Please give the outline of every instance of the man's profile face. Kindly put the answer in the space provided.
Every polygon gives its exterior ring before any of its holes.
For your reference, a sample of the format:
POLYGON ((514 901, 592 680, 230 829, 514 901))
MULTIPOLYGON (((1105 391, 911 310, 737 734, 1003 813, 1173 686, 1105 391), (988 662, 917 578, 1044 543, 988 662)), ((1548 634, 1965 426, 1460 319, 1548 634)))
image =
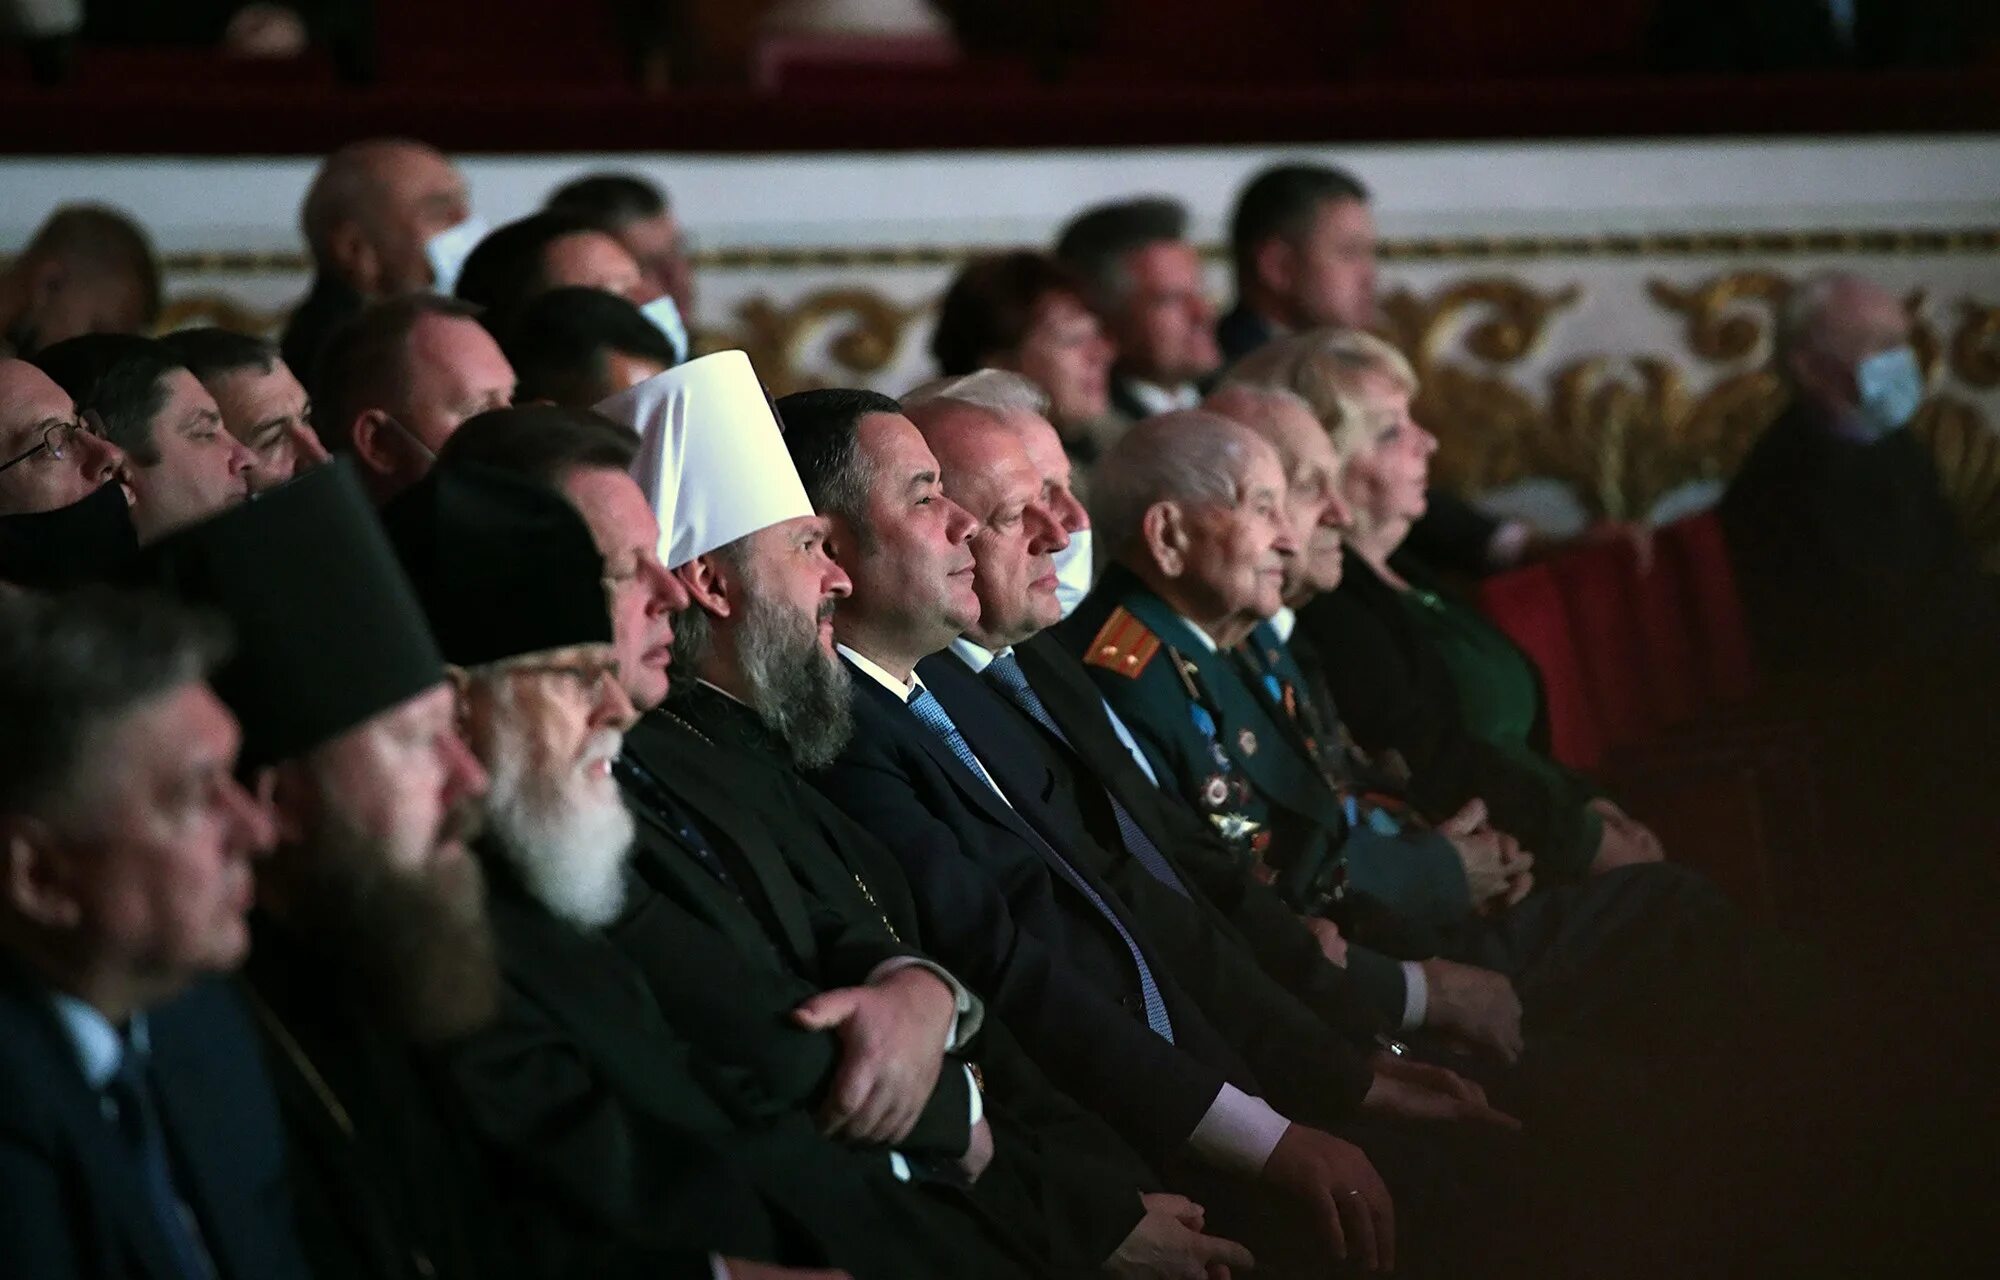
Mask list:
POLYGON ((310 422, 310 400, 300 383, 283 360, 275 360, 270 371, 251 365, 213 377, 204 385, 214 398, 228 432, 249 449, 253 461, 247 476, 252 493, 272 488, 327 460, 327 454, 310 422))
POLYGON ((415 879, 433 875, 440 867, 465 860, 470 818, 487 784, 485 773, 455 730, 455 699, 449 686, 442 683, 369 720, 314 752, 313 761, 326 805, 375 844, 386 866, 397 875, 415 879))
POLYGON ((828 520, 816 515, 789 519, 755 533, 748 539, 747 593, 767 608, 779 609, 811 624, 820 651, 829 657, 835 652, 832 621, 839 600, 851 594, 851 583, 846 572, 831 557, 827 548, 828 520))
POLYGON ((1221 358, 1214 334, 1215 319, 1197 250, 1185 241, 1156 241, 1128 254, 1123 262, 1128 284, 1111 323, 1123 366, 1140 378, 1163 385, 1176 385, 1205 377, 1219 366, 1221 358))
POLYGON ((650 298, 664 293, 673 297, 682 315, 692 316, 695 294, 692 266, 682 229, 672 211, 663 211, 659 214, 630 221, 617 228, 615 236, 638 263, 645 276, 650 298))
POLYGON ((112 442, 90 432, 62 430, 81 421, 67 392, 25 360, 0 359, 0 465, 22 458, 0 473, 0 515, 32 514, 56 510, 82 500, 104 483, 121 477, 126 467, 125 455, 112 442), (62 440, 60 457, 41 447, 53 430, 62 440))
POLYGON ((73 337, 99 333, 140 334, 147 328, 146 295, 141 280, 126 271, 105 269, 84 263, 49 261, 34 275, 34 295, 29 310, 18 327, 28 349, 39 350, 73 337))
POLYGON ((667 570, 658 557, 659 530, 656 515, 636 482, 625 472, 604 468, 572 468, 561 480, 562 491, 584 519, 603 558, 619 676, 632 703, 643 712, 664 703, 669 691, 675 616, 688 606, 688 596, 680 580, 667 570))
POLYGON ((1033 413, 1019 412, 1008 416, 1007 422, 1016 429, 1031 462, 1042 480, 1041 502, 1056 518, 1066 533, 1075 533, 1091 527, 1087 510, 1073 492, 1073 465, 1055 428, 1045 419, 1033 413))
POLYGON ((1304 241, 1295 247, 1294 277, 1289 288, 1299 327, 1323 327, 1366 328, 1375 322, 1377 229, 1369 203, 1354 199, 1322 201, 1304 241))
POLYGON ((544 248, 541 261, 542 275, 547 288, 586 287, 617 295, 639 306, 659 295, 659 289, 649 289, 639 263, 612 235, 597 231, 581 231, 559 237, 544 248))
POLYGON ((132 468, 133 519, 140 541, 149 541, 241 502, 248 496, 253 456, 225 427, 215 401, 190 372, 177 368, 167 375, 166 402, 153 419, 151 437, 160 461, 132 468))
POLYGON ((466 220, 470 213, 469 192, 463 177, 445 157, 427 146, 400 145, 386 148, 371 166, 377 193, 361 220, 378 260, 378 278, 373 291, 381 297, 430 289, 435 284, 424 246, 432 238, 466 220))
POLYGON ((1285 481, 1275 453, 1260 443, 1247 462, 1238 484, 1238 501, 1233 505, 1217 504, 1189 510, 1184 585, 1211 617, 1250 621, 1270 617, 1282 607, 1287 564, 1296 549, 1285 508, 1285 481))
POLYGON ((1060 618, 1052 553, 1068 545, 1068 534, 1042 501, 1043 482, 1016 433, 998 425, 989 429, 971 428, 949 450, 951 465, 946 474, 946 490, 978 522, 969 544, 975 556, 974 586, 979 605, 979 619, 971 634, 980 643, 995 650, 1018 644, 1060 618))
POLYGON ((864 416, 857 425, 857 443, 874 471, 866 508, 870 537, 846 568, 853 582, 855 599, 911 641, 934 639, 938 649, 978 621, 979 603, 974 586, 975 560, 966 543, 976 526, 970 515, 944 494, 940 467, 917 428, 901 414, 875 413, 864 416))
POLYGON ((425 315, 412 327, 406 351, 408 373, 406 400, 395 418, 435 454, 463 422, 481 413, 512 404, 516 379, 512 368, 489 333, 475 320, 461 316, 425 315))
POLYGON ((1253 427, 1276 452, 1286 479, 1286 512, 1289 526, 1301 543, 1300 553, 1288 560, 1289 577, 1284 589, 1286 601, 1294 604, 1339 586, 1344 558, 1342 531, 1352 525, 1352 516, 1340 491, 1340 460, 1319 421, 1304 405, 1276 398, 1265 405, 1265 420, 1253 427))
POLYGON ((247 955, 249 936, 245 919, 253 899, 252 859, 268 849, 272 836, 268 816, 232 776, 240 739, 235 720, 205 684, 190 682, 139 705, 96 739, 84 789, 68 807, 77 816, 60 831, 77 907, 77 927, 90 949, 116 967, 164 988, 237 967, 247 955))

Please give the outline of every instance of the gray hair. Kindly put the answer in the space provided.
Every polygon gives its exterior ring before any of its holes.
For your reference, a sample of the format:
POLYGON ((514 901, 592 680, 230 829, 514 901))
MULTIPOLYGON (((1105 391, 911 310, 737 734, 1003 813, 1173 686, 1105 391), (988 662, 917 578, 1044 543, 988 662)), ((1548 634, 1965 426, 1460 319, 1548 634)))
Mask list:
POLYGON ((1328 432, 1342 458, 1362 449, 1371 427, 1367 406, 1359 392, 1359 382, 1370 374, 1388 378, 1413 396, 1418 389, 1417 377, 1407 358, 1393 345, 1360 330, 1325 328, 1283 336, 1247 356, 1231 370, 1230 381, 1290 390, 1306 403, 1328 432))
POLYGON ((1157 503, 1169 500, 1193 506, 1236 506, 1242 499, 1242 482, 1253 453, 1266 445, 1249 428, 1221 415, 1202 410, 1186 410, 1149 418, 1132 427, 1101 459, 1092 478, 1091 520, 1102 550, 1113 557, 1125 556, 1142 537, 1146 512, 1157 503))
POLYGON ((0 814, 47 814, 75 801, 77 782, 90 773, 96 739, 141 703, 208 675, 227 658, 231 643, 228 628, 218 616, 190 609, 159 595, 88 588, 54 598, 28 593, 0 596, 0 750, 0 814))
POLYGON ((982 368, 971 373, 936 379, 919 386, 901 398, 906 410, 916 410, 933 403, 950 402, 984 410, 997 416, 1025 413, 1047 418, 1051 403, 1048 394, 1028 377, 1015 372, 992 368, 982 368))
POLYGON ((1260 420, 1269 419, 1272 409, 1282 406, 1301 410, 1317 419, 1312 404, 1302 395, 1286 386, 1265 384, 1241 380, 1231 376, 1215 387, 1203 401, 1202 408, 1256 429, 1257 422, 1221 407, 1233 401, 1244 401, 1244 412, 1254 415, 1260 420))
POLYGON ((1822 338, 1825 319, 1842 294, 1860 287, 1870 287, 1871 282, 1852 272, 1836 270, 1818 273, 1795 284, 1778 310, 1773 337, 1773 355, 1781 371, 1791 355, 1799 351, 1817 349, 1822 338))

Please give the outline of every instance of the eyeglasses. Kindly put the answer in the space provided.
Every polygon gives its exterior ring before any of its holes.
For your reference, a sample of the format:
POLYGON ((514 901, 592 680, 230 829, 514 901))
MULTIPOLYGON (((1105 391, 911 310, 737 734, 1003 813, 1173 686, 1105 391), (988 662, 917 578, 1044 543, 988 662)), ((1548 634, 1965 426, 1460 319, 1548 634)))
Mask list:
POLYGON ((103 439, 105 434, 102 422, 94 412, 85 410, 75 420, 55 422, 44 429, 41 442, 28 450, 0 464, 0 473, 45 452, 54 460, 62 461, 73 447, 78 436, 84 434, 103 439))

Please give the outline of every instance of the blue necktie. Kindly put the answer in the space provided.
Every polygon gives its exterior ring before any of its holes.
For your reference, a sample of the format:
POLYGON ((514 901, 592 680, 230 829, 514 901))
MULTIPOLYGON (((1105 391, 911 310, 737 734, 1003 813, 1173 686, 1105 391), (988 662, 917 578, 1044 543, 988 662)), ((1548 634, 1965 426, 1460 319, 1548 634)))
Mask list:
MULTIPOLYGON (((1051 865, 1103 915, 1126 946, 1136 966, 1148 1027, 1170 1043, 1173 1039, 1172 1027, 1163 999, 1142 952, 1118 915, 1081 875, 1023 817, 1023 824, 1036 838, 1051 865)), ((920 686, 911 694, 908 706, 922 724, 946 744, 958 761, 1008 802, 941 705, 929 690, 920 686)))
POLYGON ((102 1088, 115 1126, 131 1150, 140 1167, 148 1203, 165 1238, 179 1274, 187 1280, 212 1280, 216 1273, 192 1217, 175 1188, 164 1135, 147 1075, 144 1055, 127 1040, 117 1072, 102 1088))
MULTIPOLYGON (((1030 684, 1015 655, 1009 652, 997 657, 987 666, 986 674, 999 689, 1024 712, 1050 732, 1076 755, 1076 750, 1030 684)), ((1149 874, 1184 897, 1191 896, 1165 855, 1150 839, 1124 804, 1106 788, 1125 847, 1149 874)))

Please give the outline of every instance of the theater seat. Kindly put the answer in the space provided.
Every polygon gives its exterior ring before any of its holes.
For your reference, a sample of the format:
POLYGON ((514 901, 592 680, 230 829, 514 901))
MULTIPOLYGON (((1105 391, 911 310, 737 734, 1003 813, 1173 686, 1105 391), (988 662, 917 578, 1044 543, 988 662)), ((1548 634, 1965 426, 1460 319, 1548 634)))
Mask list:
POLYGON ((1698 661, 1706 700, 1715 703, 1737 702, 1751 695, 1757 682, 1752 645, 1719 517, 1712 511, 1667 525, 1658 531, 1656 545, 1660 566, 1674 574, 1687 611, 1686 624, 1698 661))
POLYGON ((1605 750, 1616 750, 1642 741, 1654 734, 1664 718, 1654 704, 1649 687, 1652 663, 1643 643, 1639 621, 1638 569, 1633 551, 1624 544, 1608 542, 1589 545, 1563 554, 1549 562, 1571 629, 1572 641, 1605 750))
POLYGON ((1547 705, 1551 755, 1575 769, 1591 770, 1603 759, 1604 744, 1572 633, 1561 590, 1553 573, 1546 565, 1531 565, 1485 579, 1477 589, 1477 603, 1484 614, 1529 655, 1541 673, 1547 705))

